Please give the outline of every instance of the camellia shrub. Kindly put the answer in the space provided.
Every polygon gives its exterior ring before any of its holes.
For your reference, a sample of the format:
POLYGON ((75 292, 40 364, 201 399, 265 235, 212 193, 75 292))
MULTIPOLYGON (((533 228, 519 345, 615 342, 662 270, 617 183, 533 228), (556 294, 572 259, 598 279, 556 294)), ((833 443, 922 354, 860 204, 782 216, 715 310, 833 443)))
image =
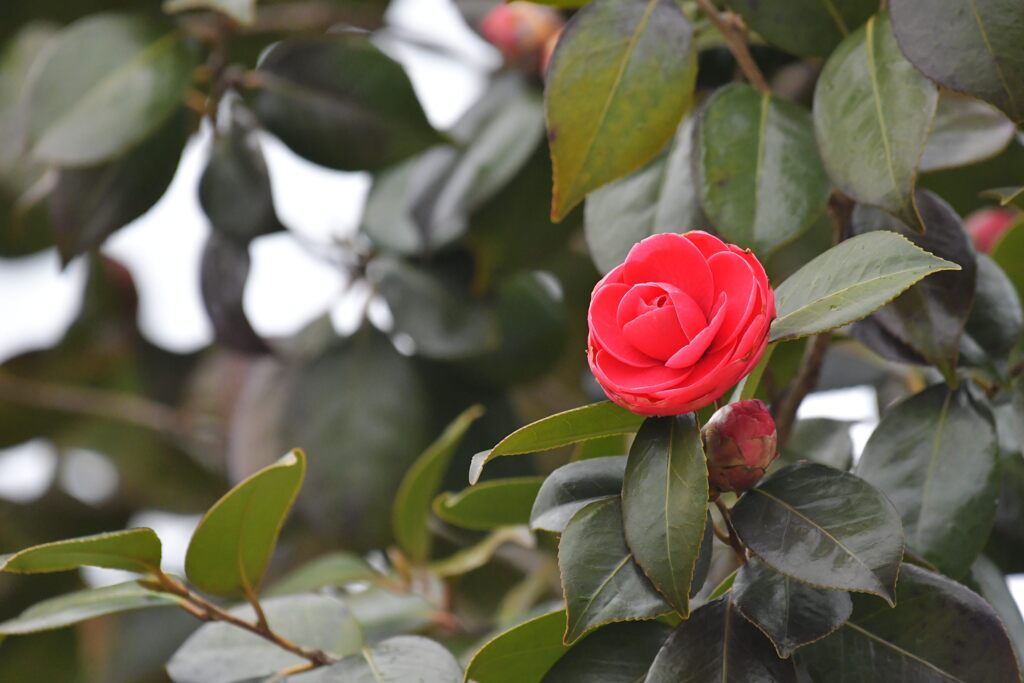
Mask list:
MULTIPOLYGON (((182 577, 163 566, 161 541, 151 528, 128 528, 4 548, 0 572, 37 575, 95 566, 134 573, 116 586, 55 591, 0 622, 8 641, 136 613, 180 614, 192 620, 163 665, 174 683, 254 681, 432 683, 1021 682, 1024 624, 1005 577, 1024 570, 1024 134, 1024 4, 1017 0, 590 0, 531 3, 457 2, 464 17, 506 60, 482 97, 449 131, 435 131, 389 47, 414 39, 388 27, 383 2, 285 3, 168 0, 164 13, 89 13, 63 27, 27 25, 11 40, 0 85, 19 104, 1 112, 26 153, 5 158, 4 196, 15 197, 17 221, 1 245, 9 256, 55 244, 66 261, 89 253, 163 194, 187 137, 207 120, 215 137, 197 192, 212 230, 203 258, 202 291, 220 346, 246 358, 243 398, 234 397, 227 462, 196 446, 189 422, 144 420, 226 480, 190 538, 182 577), (354 282, 366 283, 391 315, 343 339, 315 324, 294 339, 262 339, 241 307, 252 241, 285 228, 275 214, 261 142, 267 134, 324 168, 367 171, 374 177, 357 236, 334 254, 354 282), (876 389, 881 418, 862 450, 854 449, 848 420, 797 416, 812 391, 863 385, 876 389)), ((24 383, 41 361, 28 356, 0 374, 3 404, 70 412, 82 401, 45 402, 24 383)), ((92 255, 94 280, 129 289, 116 265, 92 255)), ((158 632, 171 616, 139 623, 158 632)), ((86 411, 104 413, 101 391, 86 411)))

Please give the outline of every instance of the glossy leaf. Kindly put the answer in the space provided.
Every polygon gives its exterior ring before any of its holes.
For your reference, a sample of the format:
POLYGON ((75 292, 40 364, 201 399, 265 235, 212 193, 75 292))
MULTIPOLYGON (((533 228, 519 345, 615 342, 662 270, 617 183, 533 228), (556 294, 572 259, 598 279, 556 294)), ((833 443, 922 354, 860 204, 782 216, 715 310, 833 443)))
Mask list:
POLYGON ((997 106, 1018 123, 1024 122, 1024 57, 1019 48, 1024 41, 1024 7, 1013 0, 974 0, 966 5, 956 0, 894 0, 891 4, 892 23, 901 50, 918 69, 930 78, 951 89, 983 99, 997 106))
POLYGON ((191 82, 194 57, 181 34, 141 16, 106 13, 88 16, 66 28, 57 35, 42 64, 34 69, 25 104, 29 119, 28 142, 34 156, 44 162, 66 166, 86 166, 104 162, 125 152, 152 134, 178 109, 191 82))
POLYGON ((806 231, 825 211, 831 185, 819 158, 810 115, 798 105, 776 96, 762 94, 747 84, 733 84, 717 91, 700 111, 697 137, 699 190, 702 209, 723 239, 754 251, 763 258, 806 231))
POLYGON ((825 590, 806 585, 773 570, 754 557, 740 568, 732 587, 733 599, 736 609, 772 641, 780 657, 787 658, 798 648, 823 638, 837 629, 849 618, 852 612, 852 600, 847 592, 825 590))
POLYGON ((995 563, 987 557, 983 555, 978 557, 972 565, 970 577, 977 586, 979 594, 992 606, 1006 630, 1014 650, 1018 664, 1024 660, 1024 617, 1007 583, 1007 578, 995 563))
POLYGON ((269 347, 253 328, 246 315, 243 306, 245 286, 248 279, 251 261, 248 244, 235 242, 228 237, 215 231, 211 233, 204 248, 200 265, 200 287, 204 307, 211 321, 217 341, 228 348, 243 353, 256 354, 269 352, 269 347))
POLYGON ((264 594, 270 596, 314 592, 325 587, 340 587, 350 583, 375 580, 379 575, 366 561, 357 555, 342 551, 335 551, 323 555, 314 559, 292 571, 270 585, 264 594))
POLYGON ((986 354, 995 358, 1005 357, 1017 344, 1024 329, 1024 312, 1017 290, 1004 271, 987 254, 977 254, 977 275, 975 299, 966 324, 963 342, 972 342, 986 354))
POLYGON ((365 37, 350 33, 314 37, 294 38, 275 44, 262 59, 258 71, 258 86, 253 98, 253 108, 261 123, 300 156, 321 165, 341 170, 375 170, 385 167, 441 141, 429 123, 401 66, 382 53, 365 37))
POLYGON ((611 624, 590 634, 577 643, 554 665, 543 679, 543 683, 635 683, 642 680, 659 650, 671 632, 669 626, 656 622, 611 624))
POLYGON ((0 636, 21 635, 65 627, 96 617, 151 607, 177 606, 181 599, 168 593, 159 592, 148 589, 136 581, 69 593, 42 601, 23 611, 19 616, 0 623, 0 636))
POLYGON ((857 467, 857 474, 878 488, 892 501, 903 520, 908 547, 952 577, 964 576, 983 547, 992 523, 998 491, 996 478, 998 450, 991 411, 970 393, 966 387, 953 391, 941 384, 930 387, 890 408, 869 440, 857 467))
POLYGON ((806 460, 823 464, 844 471, 850 469, 853 459, 854 446, 849 430, 852 423, 826 418, 806 418, 797 421, 780 455, 781 460, 791 463, 806 460))
POLYGON ((455 452, 469 428, 483 413, 483 408, 478 405, 469 408, 459 415, 413 464, 402 480, 395 497, 392 510, 392 523, 395 540, 413 562, 423 562, 428 559, 431 545, 431 537, 428 525, 431 502, 436 495, 455 452))
POLYGON ((679 123, 691 104, 696 75, 696 54, 693 47, 691 26, 677 3, 670 0, 595 0, 574 15, 564 30, 548 70, 545 91, 546 114, 554 175, 552 218, 558 222, 592 190, 632 172, 651 160, 673 136, 679 123))
POLYGON ((677 626, 655 658, 643 683, 743 683, 750 682, 797 683, 792 663, 779 659, 773 649, 770 641, 738 612, 729 594, 695 610, 691 617, 677 626))
POLYGON ((915 228, 920 228, 914 197, 917 170, 937 106, 938 89, 904 58, 897 45, 888 15, 883 13, 870 18, 863 28, 848 36, 831 56, 823 69, 814 95, 814 123, 823 162, 833 180, 842 191, 859 202, 877 206, 897 216, 915 228))
POLYGON ((250 476, 235 486, 204 515, 192 536, 185 559, 185 570, 190 581, 204 591, 218 595, 231 595, 254 592, 258 588, 275 547, 279 533, 301 487, 306 468, 306 458, 301 450, 293 450, 274 464, 250 476))
POLYGON ((0 556, 0 571, 27 574, 43 573, 72 570, 84 566, 89 566, 145 573, 160 567, 161 555, 161 542, 152 529, 136 528, 99 534, 38 545, 11 554, 0 556))
POLYGON ((629 452, 622 491, 622 509, 625 538, 636 562, 659 591, 679 614, 686 617, 691 609, 689 601, 696 574, 696 566, 706 531, 708 488, 708 471, 700 431, 694 415, 690 413, 682 416, 648 419, 640 429, 629 452))
POLYGON ((859 477, 815 463, 791 465, 780 470, 744 495, 733 509, 732 521, 743 543, 772 568, 802 582, 821 588, 865 592, 880 596, 891 604, 904 546, 903 530, 898 512, 882 494, 859 477))
POLYGON ((840 683, 891 680, 894 672, 899 672, 900 681, 935 681, 966 683, 976 681, 1020 681, 1020 675, 1009 640, 994 611, 984 600, 966 588, 938 574, 907 564, 901 571, 895 608, 891 609, 859 596, 854 596, 854 614, 851 620, 833 635, 800 651, 801 662, 805 663, 813 680, 840 683))
POLYGON ((526 621, 504 632, 487 642, 475 653, 466 670, 465 680, 480 683, 540 683, 549 669, 569 648, 562 640, 566 624, 566 614, 564 610, 559 610, 526 621))
POLYGON ((985 102, 944 90, 940 95, 935 118, 919 168, 923 172, 966 166, 994 157, 1005 149, 1013 138, 1016 128, 1001 112, 985 102))
POLYGON ((867 20, 878 8, 878 3, 870 0, 728 0, 727 5, 739 13, 748 25, 768 42, 788 52, 805 57, 826 57, 850 32, 855 30, 867 20))
POLYGON ((174 13, 206 9, 219 12, 243 25, 251 25, 256 17, 256 0, 163 0, 162 10, 168 13, 174 13))
POLYGON ((531 513, 530 524, 532 529, 548 531, 554 533, 562 533, 569 522, 578 511, 592 502, 618 497, 622 490, 627 458, 623 456, 605 456, 567 464, 552 472, 544 481, 535 499, 531 513))
POLYGON ((531 510, 543 481, 543 477, 518 477, 486 481, 457 493, 445 493, 434 500, 433 509, 436 515, 445 522, 464 528, 479 530, 490 530, 497 527, 529 524, 531 510))
POLYGON ((568 614, 565 642, 572 643, 599 626, 614 622, 650 619, 668 613, 671 609, 640 569, 626 543, 622 526, 622 508, 619 500, 612 499, 591 503, 576 514, 565 529, 559 544, 559 561, 568 614))
POLYGON ((343 659, 324 671, 294 677, 296 683, 314 678, 320 683, 405 683, 418 680, 434 683, 462 683, 463 673, 458 663, 449 651, 437 642, 418 636, 397 636, 383 641, 371 647, 364 648, 359 655, 343 659))
POLYGON ((665 232, 680 232, 706 226, 707 222, 700 207, 692 164, 695 116, 688 116, 682 122, 665 150, 639 171, 595 190, 586 199, 584 217, 585 235, 590 254, 600 271, 606 272, 623 262, 631 247, 641 240, 653 234, 665 232))
POLYGON ((645 419, 608 401, 604 401, 562 412, 542 419, 518 429, 500 442, 493 449, 475 454, 470 470, 470 484, 475 483, 479 478, 484 466, 496 457, 543 451, 610 435, 634 433, 645 419))
POLYGON ((924 277, 943 270, 957 270, 959 266, 927 253, 896 233, 874 232, 846 240, 812 260, 784 281, 775 291, 778 316, 771 326, 772 341, 800 338, 839 327, 863 318, 887 303, 924 277))

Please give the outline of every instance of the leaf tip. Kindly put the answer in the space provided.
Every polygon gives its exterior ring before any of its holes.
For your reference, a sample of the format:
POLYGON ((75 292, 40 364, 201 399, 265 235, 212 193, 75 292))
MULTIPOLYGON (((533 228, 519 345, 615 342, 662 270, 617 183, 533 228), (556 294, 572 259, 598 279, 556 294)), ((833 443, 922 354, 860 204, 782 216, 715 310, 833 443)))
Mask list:
POLYGON ((474 485, 479 481, 483 468, 487 461, 489 455, 491 451, 483 451, 473 456, 470 466, 469 473, 469 481, 470 485, 474 485))

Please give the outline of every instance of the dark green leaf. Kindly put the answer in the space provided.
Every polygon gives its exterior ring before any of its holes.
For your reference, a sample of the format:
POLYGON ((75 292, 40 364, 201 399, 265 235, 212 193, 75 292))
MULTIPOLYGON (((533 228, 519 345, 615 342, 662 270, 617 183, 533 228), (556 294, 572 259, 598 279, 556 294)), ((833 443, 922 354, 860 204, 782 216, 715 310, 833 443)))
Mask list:
POLYGON ((816 87, 814 101, 814 122, 824 165, 839 188, 859 202, 877 206, 899 217, 917 229, 919 222, 914 200, 917 167, 922 155, 937 105, 938 93, 936 86, 917 71, 902 55, 896 42, 888 15, 884 13, 870 18, 863 28, 848 36, 827 61, 816 87))
POLYGON ((470 471, 470 484, 475 483, 479 478, 484 466, 496 457, 548 450, 605 436, 634 433, 645 419, 608 401, 603 401, 552 415, 525 426, 509 435, 490 450, 479 453, 474 456, 470 471))
POLYGON ((1012 186, 1007 187, 998 187, 983 191, 982 196, 998 199, 1001 206, 1016 206, 1017 208, 1024 209, 1024 187, 1012 186))
POLYGON ((729 594, 694 611, 690 618, 678 626, 657 655, 644 681, 650 683, 797 683, 792 663, 779 659, 773 649, 770 641, 738 612, 729 594))
POLYGON ((217 502, 203 517, 192 536, 185 559, 185 569, 190 582, 207 592, 218 595, 231 595, 254 592, 258 588, 277 541, 282 526, 297 496, 305 474, 306 460, 302 450, 293 450, 278 461, 243 480, 217 502))
POLYGON ((866 21, 879 8, 876 0, 728 0, 727 4, 742 15, 747 24, 769 43, 794 54, 806 57, 826 57, 850 33, 866 21))
POLYGON ((445 522, 465 528, 477 530, 490 530, 497 527, 529 524, 531 510, 544 477, 520 477, 486 481, 457 493, 445 493, 434 500, 433 507, 435 514, 445 522))
POLYGON ((182 34, 140 16, 107 13, 88 16, 61 31, 45 54, 45 60, 33 70, 25 105, 29 123, 27 137, 34 156, 43 161, 64 166, 85 166, 104 162, 126 151, 152 134, 178 109, 191 82, 195 59, 182 34))
POLYGON ((1001 267, 1016 289, 1019 299, 1024 301, 1024 219, 1019 219, 1003 236, 997 243, 992 253, 993 259, 1001 267))
POLYGON ((891 5, 892 21, 899 47, 911 62, 928 77, 953 90, 972 95, 996 105, 1018 123, 1024 122, 1024 57, 1019 48, 1024 42, 1024 7, 1014 0, 972 0, 968 4, 957 0, 892 0, 891 5))
POLYGON ((659 650, 672 631, 668 626, 655 622, 611 624, 588 635, 579 642, 554 665, 543 679, 543 683, 636 683, 642 680, 659 650))
POLYGON ((531 529, 562 533, 575 513, 592 502, 619 496, 623 487, 623 481, 627 458, 623 456, 606 456, 567 464, 551 473, 545 480, 536 497, 530 517, 531 529))
POLYGON ((244 311, 243 302, 245 285, 248 278, 251 261, 248 244, 235 242, 225 235, 215 231, 210 234, 202 255, 200 269, 200 286, 204 306, 213 326, 216 340, 228 348, 242 353, 253 354, 266 353, 269 349, 265 341, 255 332, 244 311))
POLYGON ((965 329, 964 341, 971 340, 988 355, 997 358, 1005 357, 1016 345, 1024 328, 1024 312, 1016 289, 1000 266, 986 254, 977 254, 977 277, 975 298, 965 329))
POLYGON ((760 93, 748 84, 733 84, 717 91, 701 110, 697 134, 698 170, 701 206, 721 237, 742 247, 752 249, 763 258, 809 229, 825 210, 832 187, 819 159, 810 114, 797 105, 779 97, 760 93))
POLYGON ((591 191, 637 169, 654 157, 673 135, 681 119, 691 105, 696 74, 696 58, 690 25, 678 4, 672 0, 595 0, 572 17, 560 39, 547 74, 545 97, 548 130, 554 171, 552 218, 559 221, 591 191))
POLYGON ((733 510, 732 521, 744 544, 771 567, 793 578, 816 587, 872 593, 892 603, 904 544, 903 531, 898 512, 884 496, 859 477, 815 463, 787 466, 743 495, 733 510))
POLYGON ((651 619, 672 611, 635 562, 624 538, 621 503, 616 498, 592 503, 575 514, 562 535, 559 545, 559 561, 568 614, 565 642, 572 643, 599 626, 613 622, 651 619))
POLYGON ((694 582, 697 562, 706 531, 708 488, 708 473, 700 431, 693 413, 673 417, 649 418, 640 429, 629 452, 622 491, 622 509, 625 538, 636 562, 659 591, 680 615, 687 616, 690 610, 689 600, 694 582))
POLYGON ((840 627, 852 614, 852 600, 847 592, 817 589, 776 572, 753 557, 739 571, 733 584, 732 593, 735 607, 773 642, 780 657, 787 658, 798 648, 825 637, 840 627))
POLYGON ((526 621, 502 633, 485 644, 475 653, 466 671, 466 680, 481 683, 540 683, 544 675, 559 658, 570 649, 562 641, 566 625, 566 615, 564 610, 558 610, 526 621))
POLYGON ((835 634, 800 651, 800 657, 815 682, 844 683, 898 680, 906 683, 1007 681, 1020 681, 1020 675, 1009 640, 995 612, 978 596, 962 586, 938 574, 908 564, 903 566, 898 587, 896 608, 891 609, 855 595, 853 618, 835 634))
POLYGON ((449 651, 435 641, 416 636, 398 636, 364 649, 359 655, 346 658, 323 671, 294 677, 296 683, 315 680, 319 683, 409 683, 413 681, 436 683, 463 683, 463 673, 458 663, 449 651))
POLYGON ((856 470, 859 475, 882 491, 892 501, 902 518, 909 547, 950 576, 963 577, 983 547, 993 520, 998 492, 996 476, 998 449, 991 410, 970 394, 966 386, 954 391, 941 384, 932 386, 889 409, 868 442, 856 470))
POLYGON ((441 141, 429 123, 401 66, 382 53, 365 37, 351 32, 326 36, 291 39, 275 44, 261 61, 253 107, 260 121, 296 153, 318 164, 341 170, 375 170, 385 167, 441 141))
POLYGON ((351 553, 340 551, 335 551, 321 556, 303 565, 271 584, 264 594, 270 596, 314 592, 325 587, 340 587, 352 582, 370 581, 378 577, 378 573, 360 557, 351 553))
POLYGON ((1018 663, 1024 660, 1024 618, 1016 601, 1007 584, 1007 578, 994 562, 983 555, 977 558, 972 566, 970 577, 979 588, 979 592, 994 609, 1004 626, 1011 641, 1018 663))
POLYGON ((940 94, 935 118, 919 168, 921 172, 926 172, 969 165, 994 157, 1005 149, 1012 139, 1016 128, 1000 111, 982 101, 943 90, 940 94))
POLYGON ((826 418, 809 418, 796 421, 780 457, 791 464, 804 459, 816 462, 841 470, 849 470, 852 463, 854 446, 849 431, 850 423, 826 418))
POLYGON ((12 554, 0 556, 0 571, 28 574, 73 570, 83 566, 90 566, 146 573, 160 567, 161 555, 161 542, 154 532, 146 527, 99 534, 38 545, 12 554))
POLYGON ((873 232, 846 240, 812 260, 782 283, 776 290, 776 304, 778 316, 771 326, 771 340, 793 339, 833 329, 863 318, 887 303, 919 280, 938 271, 957 270, 959 266, 925 252, 897 234, 886 232, 873 232))

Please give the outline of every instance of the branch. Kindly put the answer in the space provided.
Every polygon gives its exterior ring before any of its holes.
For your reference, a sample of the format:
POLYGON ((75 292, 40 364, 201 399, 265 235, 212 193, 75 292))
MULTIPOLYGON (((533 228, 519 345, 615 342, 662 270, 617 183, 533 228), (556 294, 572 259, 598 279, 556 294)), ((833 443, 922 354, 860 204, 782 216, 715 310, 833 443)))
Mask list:
POLYGON ((831 340, 831 332, 825 332, 814 336, 807 344, 795 378, 774 410, 778 447, 781 451, 789 437, 798 409, 803 400, 816 386, 824 357, 831 340))
POLYGON ((750 52, 738 18, 731 13, 721 14, 712 4, 710 0, 696 0, 698 5, 711 22, 722 35, 745 77, 753 86, 763 94, 769 95, 771 91, 764 76, 753 59, 750 52))
MULTIPOLYGON (((714 502, 718 509, 725 523, 728 532, 724 541, 731 546, 741 565, 745 564, 747 560, 746 550, 739 538, 732 523, 730 510, 720 498, 715 498, 714 502)), ((722 533, 717 527, 713 525, 714 532, 718 535, 722 533)))

